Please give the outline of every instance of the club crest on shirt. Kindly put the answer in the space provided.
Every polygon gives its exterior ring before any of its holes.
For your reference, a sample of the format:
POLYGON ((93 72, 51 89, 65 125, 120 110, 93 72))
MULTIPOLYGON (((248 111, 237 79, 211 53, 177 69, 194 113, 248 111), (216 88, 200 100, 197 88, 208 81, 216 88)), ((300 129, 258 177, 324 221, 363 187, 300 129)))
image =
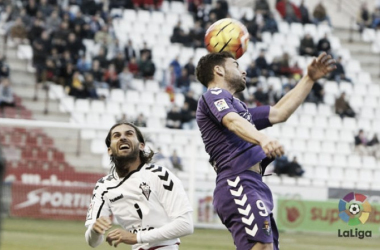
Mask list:
POLYGON ((148 201, 150 196, 151 191, 150 187, 146 182, 142 182, 139 187, 140 187, 140 190, 141 188, 143 194, 147 199, 148 201))
POLYGON ((222 111, 229 108, 229 107, 225 100, 223 99, 219 99, 221 100, 218 100, 215 102, 214 103, 216 107, 219 110, 217 111, 222 111))
POLYGON ((271 232, 271 228, 269 223, 268 221, 264 221, 264 225, 262 229, 263 229, 265 234, 269 236, 271 232))

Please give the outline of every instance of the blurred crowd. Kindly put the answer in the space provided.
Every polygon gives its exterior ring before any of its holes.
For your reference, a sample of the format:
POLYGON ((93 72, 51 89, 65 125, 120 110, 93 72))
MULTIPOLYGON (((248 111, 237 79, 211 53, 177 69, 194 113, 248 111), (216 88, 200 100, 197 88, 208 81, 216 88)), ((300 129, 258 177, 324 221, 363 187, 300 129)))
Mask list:
POLYGON ((372 28, 377 30, 380 29, 380 4, 378 1, 377 3, 374 10, 370 10, 366 2, 364 2, 360 4, 362 5, 358 11, 356 21, 359 26, 359 31, 361 32, 366 28, 372 28))

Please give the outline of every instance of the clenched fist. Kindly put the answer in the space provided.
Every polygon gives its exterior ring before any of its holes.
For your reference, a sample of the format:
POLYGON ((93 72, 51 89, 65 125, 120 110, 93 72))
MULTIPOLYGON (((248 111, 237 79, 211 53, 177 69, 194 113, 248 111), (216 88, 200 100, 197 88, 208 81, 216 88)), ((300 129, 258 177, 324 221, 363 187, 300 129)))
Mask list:
POLYGON ((93 230, 99 234, 105 234, 105 230, 106 231, 112 227, 112 223, 110 219, 111 218, 105 217, 101 217, 97 219, 92 228, 93 230))
POLYGON ((265 153, 267 157, 272 158, 281 157, 283 154, 284 156, 284 151, 283 147, 279 144, 277 140, 272 139, 268 137, 264 137, 259 143, 265 153))

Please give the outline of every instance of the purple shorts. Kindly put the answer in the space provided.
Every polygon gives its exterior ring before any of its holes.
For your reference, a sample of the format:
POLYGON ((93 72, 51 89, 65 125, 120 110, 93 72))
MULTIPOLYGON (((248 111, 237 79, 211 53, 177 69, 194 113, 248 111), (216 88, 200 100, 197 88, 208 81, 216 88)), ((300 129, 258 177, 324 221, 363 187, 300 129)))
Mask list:
POLYGON ((256 242, 265 243, 273 243, 273 250, 279 250, 278 243, 279 236, 276 224, 274 220, 272 212, 273 208, 273 200, 271 192, 269 188, 262 180, 262 176, 255 172, 248 170, 233 177, 219 180, 216 185, 214 196, 213 204, 222 222, 228 229, 231 233, 237 250, 249 250, 254 246, 256 242))

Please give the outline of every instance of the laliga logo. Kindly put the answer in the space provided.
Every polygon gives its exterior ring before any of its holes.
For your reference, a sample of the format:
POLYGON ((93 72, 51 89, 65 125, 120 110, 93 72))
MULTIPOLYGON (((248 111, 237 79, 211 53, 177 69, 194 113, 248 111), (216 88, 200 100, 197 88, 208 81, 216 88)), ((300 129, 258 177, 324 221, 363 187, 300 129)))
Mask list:
MULTIPOLYGON (((369 217, 369 215, 372 209, 370 204, 367 200, 367 197, 363 194, 351 192, 351 193, 347 194, 344 198, 339 201, 339 217, 350 226, 355 226, 366 223, 369 217)), ((372 231, 361 231, 355 228, 355 232, 353 229, 341 232, 339 228, 338 233, 338 237, 357 237, 361 239, 365 237, 372 237, 372 231)))

